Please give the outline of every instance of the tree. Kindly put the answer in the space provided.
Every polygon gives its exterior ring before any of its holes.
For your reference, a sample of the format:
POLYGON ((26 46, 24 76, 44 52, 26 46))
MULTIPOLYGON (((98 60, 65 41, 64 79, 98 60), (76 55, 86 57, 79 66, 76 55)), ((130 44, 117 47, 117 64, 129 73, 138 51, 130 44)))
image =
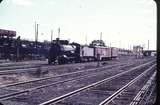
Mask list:
POLYGON ((93 40, 90 45, 91 46, 106 46, 103 40, 93 40))

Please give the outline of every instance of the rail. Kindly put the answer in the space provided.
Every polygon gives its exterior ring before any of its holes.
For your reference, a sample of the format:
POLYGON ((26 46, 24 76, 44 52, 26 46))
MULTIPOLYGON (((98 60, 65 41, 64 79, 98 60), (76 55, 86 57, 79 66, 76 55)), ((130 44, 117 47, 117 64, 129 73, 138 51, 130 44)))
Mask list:
POLYGON ((101 67, 93 69, 82 70, 75 72, 67 73, 60 75, 48 77, 39 79, 33 80, 22 82, 14 83, 5 85, 1 85, 0 88, 2 88, 12 86, 23 84, 27 83, 36 82, 44 80, 48 80, 49 79, 61 77, 65 76, 79 73, 92 71, 100 69, 104 69, 105 67, 105 69, 110 68, 115 66, 119 66, 124 65, 124 63, 122 64, 117 64, 103 67, 101 67))
POLYGON ((47 105, 53 103, 53 104, 58 102, 64 99, 77 94, 80 92, 90 89, 96 86, 105 83, 103 82, 107 82, 113 79, 121 76, 130 72, 134 70, 138 70, 137 69, 145 66, 154 62, 155 61, 151 61, 151 62, 146 63, 133 68, 129 70, 115 75, 108 78, 102 80, 89 85, 76 90, 63 95, 53 99, 47 101, 40 104, 38 105, 47 105))
MULTIPOLYGON (((81 65, 82 66, 87 64, 85 63, 86 64, 83 63, 79 64, 81 63, 77 63, 73 65, 70 64, 66 65, 68 64, 62 65, 56 65, 58 66, 52 65, 45 65, 44 63, 45 67, 43 67, 40 65, 33 65, 29 66, 31 68, 27 69, 29 68, 25 69, 27 68, 19 68, 19 65, 18 68, 14 67, 16 68, 12 67, 12 69, 10 66, 8 70, 0 70, 0 75, 9 74, 17 73, 22 72, 29 71, 38 70, 36 69, 42 67, 43 69, 41 70, 46 69, 53 69, 54 66, 54 69, 62 67, 67 67, 74 66, 79 65, 77 66, 81 65), (13 69, 15 70, 12 70, 13 69)), ((92 63, 96 63, 94 62, 89 62, 92 63)), ((0 69, 2 68, 4 67, 0 67, 0 69)), ((25 65, 27 66, 29 65, 25 65)), ((5 68, 7 68, 6 66, 5 68)))
POLYGON ((151 84, 153 80, 154 80, 156 75, 156 70, 154 73, 143 87, 137 94, 134 98, 130 104, 131 105, 138 105, 140 102, 144 97, 141 96, 146 96, 144 95, 149 89, 149 87, 153 84, 151 84))
POLYGON ((156 65, 152 65, 151 67, 142 73, 134 79, 121 88, 109 97, 99 104, 100 105, 107 105, 121 93, 128 87, 134 83, 142 77, 149 71, 153 69, 155 66, 156 65))
MULTIPOLYGON (((58 84, 66 82, 72 81, 83 78, 92 76, 96 76, 98 74, 96 73, 89 75, 88 74, 74 78, 71 78, 66 80, 60 81, 45 85, 43 85, 36 87, 31 88, 24 90, 18 91, 20 92, 15 92, 8 94, 7 94, 0 96, 0 100, 2 100, 0 101, 8 99, 17 95, 19 95, 25 93, 30 92, 34 90, 43 88, 58 84)), ((23 83, 18 83, 2 86, 0 87, 2 88, 12 86, 22 84, 26 82, 21 82, 23 83)), ((97 69, 87 69, 89 70, 78 71, 79 73, 82 72, 91 71, 99 69, 100 68, 95 68, 97 69)), ((119 65, 123 65, 121 64, 118 64, 109 66, 107 68, 119 65)), ((56 77, 64 76, 65 74, 57 76, 56 77)), ((66 73, 68 74, 66 75, 72 74, 73 74, 73 73, 66 73)), ((39 80, 34 80, 36 81, 32 81, 33 82, 37 81, 41 81, 39 80)), ((104 72, 106 71, 102 71, 98 73, 104 72)), ((106 68, 107 67, 102 67, 102 68, 106 68)), ((78 72, 74 72, 75 75, 75 73, 76 73, 78 72)), ((27 82, 32 82, 31 81, 29 81, 27 82)), ((46 79, 45 77, 44 79, 46 79)))

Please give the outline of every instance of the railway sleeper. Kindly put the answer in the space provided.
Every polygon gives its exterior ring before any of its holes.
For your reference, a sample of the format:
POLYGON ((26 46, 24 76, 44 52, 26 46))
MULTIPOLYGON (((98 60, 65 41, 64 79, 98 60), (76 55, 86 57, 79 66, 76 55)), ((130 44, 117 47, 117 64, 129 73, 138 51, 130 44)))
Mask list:
POLYGON ((93 104, 81 102, 70 102, 62 101, 57 104, 59 105, 91 105, 93 104))
POLYGON ((152 91, 151 91, 149 96, 145 102, 147 102, 145 103, 151 105, 148 103, 154 104, 155 103, 157 98, 156 97, 157 94, 156 93, 157 89, 156 91, 156 87, 157 86, 153 87, 152 91))
MULTIPOLYGON (((146 105, 146 103, 148 103, 150 102, 148 101, 151 96, 150 96, 154 90, 155 88, 155 86, 150 86, 149 89, 148 89, 145 91, 144 92, 141 96, 141 97, 138 104, 140 105, 144 103, 145 103, 145 104, 146 105)), ((153 99, 152 104, 155 102, 153 99)), ((156 99, 155 97, 154 99, 156 99)), ((136 103, 136 105, 137 105, 137 104, 136 103)))
POLYGON ((19 97, 17 96, 10 99, 12 101, 17 101, 24 102, 28 102, 28 99, 31 97, 27 95, 29 94, 27 93, 25 93, 20 96, 19 97))
POLYGON ((138 105, 132 102, 136 102, 134 101, 138 102, 139 105, 139 102, 143 100, 144 97, 148 91, 150 86, 151 86, 151 80, 155 79, 152 77, 155 77, 156 73, 156 71, 150 78, 147 82, 138 93, 134 98, 130 104, 131 105, 138 105))
POLYGON ((114 98, 117 100, 114 101, 121 101, 119 102, 124 101, 132 101, 131 96, 123 96, 122 98, 122 96, 118 98, 114 98))
POLYGON ((111 101, 111 105, 118 105, 118 102, 117 102, 113 100, 111 101))
POLYGON ((110 95, 114 93, 114 91, 110 91, 98 90, 89 90, 95 94, 106 95, 110 95))
MULTIPOLYGON (((28 92, 28 90, 27 90, 23 92, 28 92)), ((13 94, 9 94, 7 95, 9 96, 13 94)), ((16 95, 19 93, 15 94, 12 95, 16 95)), ((37 87, 36 89, 38 89, 37 87)), ((21 93, 21 92, 20 91, 20 93, 21 93)))
MULTIPOLYGON (((143 66, 151 63, 147 63, 142 65, 141 65, 131 69, 128 71, 121 73, 109 78, 107 78, 101 81, 99 81, 90 85, 84 87, 76 90, 63 95, 58 97, 42 103, 39 105, 48 105, 50 103, 55 103, 59 102, 64 99, 72 96, 85 90, 87 90, 96 86, 103 84, 103 83, 112 79, 118 76, 124 75, 125 73, 129 73, 128 72, 136 69, 136 70, 141 67, 145 67, 143 66)), ((132 83, 133 82, 129 83, 132 84, 132 83)))
MULTIPOLYGON (((108 104, 113 100, 121 93, 125 90, 127 89, 127 87, 131 86, 133 84, 145 75, 146 75, 147 72, 151 70, 156 66, 154 65, 152 65, 152 66, 141 74, 131 81, 124 86, 113 94, 109 97, 99 104, 100 105, 104 105, 108 104)), ((138 95, 137 96, 138 98, 138 95)))
MULTIPOLYGON (((156 92, 156 85, 155 85, 151 87, 150 92, 149 90, 147 95, 146 93, 146 98, 144 98, 144 99, 143 102, 144 100, 144 105, 145 105, 149 103, 150 103, 152 95, 153 97, 154 95, 155 90, 156 92)), ((155 102, 156 98, 152 101, 152 103, 155 102)))
POLYGON ((17 92, 22 90, 23 89, 13 88, 15 89, 11 88, 6 88, 2 90, 8 91, 17 92))

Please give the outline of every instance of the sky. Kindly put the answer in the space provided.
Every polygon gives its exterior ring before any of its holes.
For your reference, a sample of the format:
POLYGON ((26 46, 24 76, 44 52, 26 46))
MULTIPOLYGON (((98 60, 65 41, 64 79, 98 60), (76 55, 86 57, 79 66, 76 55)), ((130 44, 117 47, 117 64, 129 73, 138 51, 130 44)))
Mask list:
POLYGON ((60 26, 60 38, 70 40, 70 42, 77 42, 81 44, 90 44, 94 40, 100 39, 100 34, 102 31, 102 38, 108 46, 111 44, 111 46, 116 47, 130 49, 134 45, 140 45, 144 47, 144 49, 148 49, 148 39, 149 41, 149 49, 156 50, 156 21, 157 23, 156 16, 156 3, 152 0, 3 0, 0 5, 0 29, 6 29, 13 30, 17 31, 17 36, 21 36, 22 39, 35 40, 35 20, 39 25, 39 41, 50 40, 51 36, 51 30, 53 30, 53 40, 58 36, 58 29, 60 26))

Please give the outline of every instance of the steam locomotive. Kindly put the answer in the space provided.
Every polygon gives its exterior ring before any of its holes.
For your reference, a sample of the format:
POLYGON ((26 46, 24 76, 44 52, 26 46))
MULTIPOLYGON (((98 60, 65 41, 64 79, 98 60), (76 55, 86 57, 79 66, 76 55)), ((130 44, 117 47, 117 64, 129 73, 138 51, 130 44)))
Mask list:
POLYGON ((66 40, 59 40, 57 37, 57 40, 53 40, 51 46, 49 50, 48 63, 51 64, 53 62, 58 62, 60 64, 69 63, 67 62, 79 61, 76 59, 80 58, 78 57, 79 51, 78 49, 80 45, 75 43, 69 44, 70 43, 66 40))
POLYGON ((58 38, 55 40, 53 40, 51 46, 49 50, 48 63, 48 64, 55 63, 62 64, 76 62, 74 63, 81 62, 98 61, 98 60, 102 61, 103 60, 108 60, 114 58, 116 58, 118 55, 118 48, 112 47, 97 46, 93 46, 81 45, 77 43, 69 43, 69 41, 65 40, 61 40, 58 38))

